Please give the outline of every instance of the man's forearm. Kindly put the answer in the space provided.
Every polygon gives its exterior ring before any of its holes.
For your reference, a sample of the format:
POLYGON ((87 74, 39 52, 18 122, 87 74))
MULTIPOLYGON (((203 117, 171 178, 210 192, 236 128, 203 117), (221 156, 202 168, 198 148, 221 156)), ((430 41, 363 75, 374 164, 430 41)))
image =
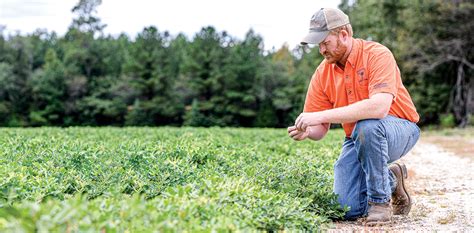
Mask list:
MULTIPOLYGON (((380 119, 385 117, 388 113, 392 103, 394 95, 387 93, 378 93, 373 95, 370 99, 366 99, 347 106, 318 112, 305 112, 300 114, 295 121, 296 130, 305 131, 307 127, 322 125, 329 123, 351 123, 366 119, 380 119)), ((320 138, 317 134, 315 138, 320 138)))
POLYGON ((313 126, 308 127, 308 138, 312 139, 310 140, 316 140, 314 141, 320 140, 325 136, 329 129, 330 124, 323 124, 319 125, 313 126))
MULTIPOLYGON (((385 100, 375 99, 366 99, 352 104, 347 106, 333 109, 327 110, 320 112, 322 120, 322 122, 333 123, 347 123, 356 122, 360 120, 367 119, 379 119, 384 118, 387 114, 389 110, 390 104, 384 104, 386 105, 381 107, 382 104, 381 101, 386 101, 390 100, 386 98, 387 96, 380 98, 385 98, 385 100)), ((390 95, 388 98, 391 98, 390 95)))

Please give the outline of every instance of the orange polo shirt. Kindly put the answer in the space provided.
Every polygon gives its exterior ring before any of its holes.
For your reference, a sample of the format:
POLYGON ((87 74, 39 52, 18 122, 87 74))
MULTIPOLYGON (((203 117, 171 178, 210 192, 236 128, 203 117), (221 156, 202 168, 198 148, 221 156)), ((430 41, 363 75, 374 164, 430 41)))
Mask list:
MULTIPOLYGON (((379 43, 357 39, 353 39, 352 49, 345 66, 344 71, 334 64, 328 64, 324 59, 313 74, 308 90, 304 107, 304 112, 316 112, 346 106, 351 104, 368 98, 377 93, 388 93, 393 94, 394 98, 388 114, 401 118, 406 119, 415 123, 419 121, 419 116, 408 92, 402 82, 399 69, 393 56, 389 49, 379 43)), ((355 123, 342 124, 347 137, 351 136, 355 123)))

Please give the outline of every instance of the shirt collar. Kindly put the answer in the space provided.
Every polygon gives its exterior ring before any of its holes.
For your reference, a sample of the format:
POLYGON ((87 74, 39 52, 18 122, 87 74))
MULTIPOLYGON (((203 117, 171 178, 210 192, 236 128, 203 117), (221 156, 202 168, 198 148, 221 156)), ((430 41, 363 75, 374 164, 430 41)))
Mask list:
POLYGON ((352 47, 351 51, 347 60, 353 68, 355 67, 356 63, 356 59, 357 59, 360 47, 360 41, 353 38, 351 38, 352 42, 352 47))

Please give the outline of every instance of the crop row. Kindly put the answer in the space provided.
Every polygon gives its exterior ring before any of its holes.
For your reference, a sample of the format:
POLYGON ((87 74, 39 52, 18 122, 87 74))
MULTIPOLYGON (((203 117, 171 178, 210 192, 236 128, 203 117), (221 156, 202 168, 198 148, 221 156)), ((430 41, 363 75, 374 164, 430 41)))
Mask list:
POLYGON ((261 229, 268 230, 296 229, 317 229, 331 218, 338 218, 344 213, 337 205, 332 190, 332 167, 339 151, 341 132, 337 131, 321 142, 295 142, 288 138, 284 129, 191 128, 54 128, 0 129, 0 149, 0 230, 53 231, 90 231, 105 230, 109 232, 138 231, 199 231, 261 229))

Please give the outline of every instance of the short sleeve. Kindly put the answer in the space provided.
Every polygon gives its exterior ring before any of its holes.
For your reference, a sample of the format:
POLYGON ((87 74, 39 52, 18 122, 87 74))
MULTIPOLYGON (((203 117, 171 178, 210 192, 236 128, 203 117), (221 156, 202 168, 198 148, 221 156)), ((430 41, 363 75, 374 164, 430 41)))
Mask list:
POLYGON ((325 92, 323 90, 325 89, 322 87, 320 73, 316 70, 312 77, 312 78, 309 85, 306 97, 304 107, 304 112, 316 112, 331 109, 333 108, 333 106, 329 100, 329 99, 325 92))
POLYGON ((397 77, 399 77, 399 70, 395 60, 391 52, 387 49, 379 53, 373 55, 369 63, 370 64, 369 75, 369 97, 370 97, 378 93, 389 93, 393 95, 395 100, 397 96, 398 84, 397 77))

